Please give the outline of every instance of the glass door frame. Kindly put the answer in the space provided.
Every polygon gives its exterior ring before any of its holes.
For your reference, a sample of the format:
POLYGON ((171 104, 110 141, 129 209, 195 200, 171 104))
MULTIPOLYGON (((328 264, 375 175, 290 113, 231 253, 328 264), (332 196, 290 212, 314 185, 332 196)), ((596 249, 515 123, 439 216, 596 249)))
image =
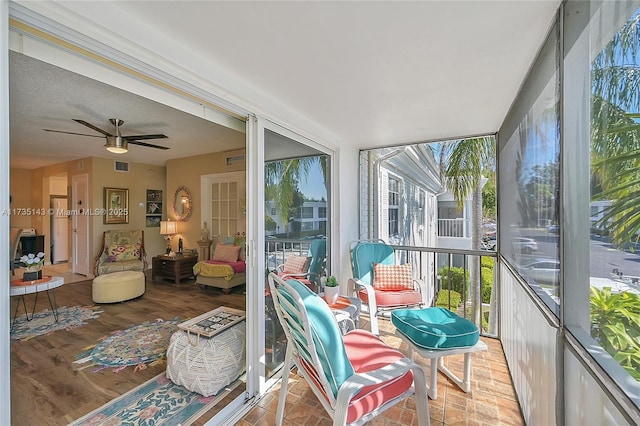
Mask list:
MULTIPOLYGON (((329 206, 327 213, 328 223, 327 227, 328 245, 333 245, 334 240, 331 236, 335 214, 333 191, 335 152, 328 147, 265 118, 257 117, 256 140, 255 148, 249 144, 247 169, 248 177, 248 217, 248 229, 251 233, 253 244, 252 254, 255 258, 255 262, 252 266, 254 270, 255 284, 251 289, 256 291, 255 297, 250 298, 255 304, 255 310, 248 306, 249 315, 260 313, 256 319, 258 323, 253 323, 258 334, 254 336, 259 354, 258 358, 251 360, 258 369, 259 380, 257 389, 258 395, 262 395, 279 380, 282 375, 282 369, 269 379, 266 378, 265 324, 264 319, 265 305, 264 290, 268 286, 264 269, 266 258, 264 244, 266 235, 265 228, 265 194, 264 190, 265 174, 265 151, 268 142, 264 136, 267 130, 278 134, 329 156, 329 163, 327 193, 327 199, 329 206)), ((331 264, 331 249, 327 246, 327 263, 331 264)))

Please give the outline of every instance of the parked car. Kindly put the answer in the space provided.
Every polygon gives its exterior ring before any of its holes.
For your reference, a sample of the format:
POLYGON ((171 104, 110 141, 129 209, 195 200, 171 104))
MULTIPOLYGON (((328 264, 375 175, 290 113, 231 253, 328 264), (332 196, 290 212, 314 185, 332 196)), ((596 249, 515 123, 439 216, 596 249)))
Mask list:
POLYGON ((546 231, 549 233, 555 234, 559 234, 559 226, 557 225, 550 225, 546 227, 546 231))
POLYGON ((521 273, 526 277, 534 280, 540 283, 550 283, 554 284, 559 282, 559 261, 555 259, 537 259, 528 262, 521 267, 521 273))
POLYGON ((532 254, 538 250, 537 242, 533 238, 521 237, 513 237, 511 240, 511 244, 514 250, 515 251, 519 251, 525 254, 532 254))
POLYGON ((492 238, 487 238, 483 239, 481 249, 486 250, 495 250, 497 242, 495 236, 492 238))

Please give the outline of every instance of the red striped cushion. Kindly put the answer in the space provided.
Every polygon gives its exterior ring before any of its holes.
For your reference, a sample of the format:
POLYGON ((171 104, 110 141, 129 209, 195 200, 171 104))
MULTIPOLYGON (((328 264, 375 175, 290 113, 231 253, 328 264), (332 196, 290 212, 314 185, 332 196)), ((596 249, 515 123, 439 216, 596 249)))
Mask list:
POLYGON ((376 263, 374 263, 374 276, 372 284, 375 290, 386 291, 395 291, 413 289, 412 267, 410 263, 406 263, 402 265, 387 265, 376 263))
MULTIPOLYGON (((380 368, 397 361, 405 357, 401 352, 390 347, 368 331, 358 329, 347 333, 344 337, 344 344, 349 359, 356 373, 365 373, 380 368)), ((410 371, 402 376, 377 385, 365 386, 353 397, 349 404, 347 418, 347 423, 352 423, 368 413, 377 409, 386 402, 401 395, 413 385, 413 375, 410 371)))

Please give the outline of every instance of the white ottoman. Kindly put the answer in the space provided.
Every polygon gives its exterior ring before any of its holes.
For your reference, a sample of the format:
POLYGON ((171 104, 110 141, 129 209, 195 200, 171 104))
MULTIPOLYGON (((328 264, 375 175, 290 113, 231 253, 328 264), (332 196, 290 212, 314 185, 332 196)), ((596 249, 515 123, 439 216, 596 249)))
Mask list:
POLYGON ((217 394, 228 385, 234 381, 245 371, 246 356, 245 344, 246 340, 245 320, 210 338, 202 337, 179 330, 172 335, 167 352, 167 365, 166 376, 175 383, 189 390, 200 394, 206 397, 217 394))
POLYGON ((145 291, 145 277, 143 272, 137 271, 120 271, 98 276, 93 280, 92 287, 92 298, 95 303, 111 303, 124 301, 132 299, 142 295, 145 291))

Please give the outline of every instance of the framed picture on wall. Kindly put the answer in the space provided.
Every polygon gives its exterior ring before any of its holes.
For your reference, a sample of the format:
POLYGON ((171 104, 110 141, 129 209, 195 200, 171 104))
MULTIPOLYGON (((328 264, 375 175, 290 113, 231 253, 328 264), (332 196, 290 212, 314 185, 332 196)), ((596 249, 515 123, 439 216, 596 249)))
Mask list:
POLYGON ((158 227, 160 226, 160 222, 162 218, 162 216, 146 216, 146 227, 158 227))
POLYGON ((112 188, 104 187, 104 209, 103 224, 126 224, 129 222, 128 217, 128 196, 129 190, 125 188, 112 188))
POLYGON ((162 190, 147 189, 146 194, 146 227, 159 227, 162 219, 162 215, 163 203, 162 205, 163 197, 162 190))
POLYGON ((162 190, 158 190, 148 189, 147 192, 147 202, 162 202, 162 190))
POLYGON ((149 215, 161 215, 162 213, 162 203, 156 202, 147 202, 147 209, 146 213, 149 215))

